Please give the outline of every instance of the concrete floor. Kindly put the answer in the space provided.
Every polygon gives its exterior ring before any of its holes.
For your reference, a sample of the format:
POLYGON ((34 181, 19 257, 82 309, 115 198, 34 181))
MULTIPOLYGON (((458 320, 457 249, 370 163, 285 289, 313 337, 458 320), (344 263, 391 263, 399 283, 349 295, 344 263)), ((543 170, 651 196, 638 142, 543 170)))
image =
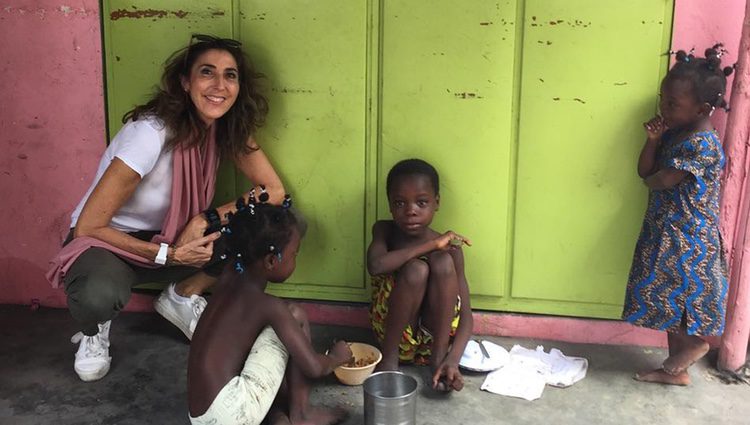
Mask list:
MULTIPOLYGON (((71 367, 75 348, 68 340, 77 330, 67 311, 43 308, 33 312, 25 306, 0 306, 0 424, 18 425, 33 424, 188 424, 186 396, 186 364, 189 346, 180 332, 155 314, 132 313, 123 314, 114 321, 111 332, 113 364, 110 373, 101 381, 90 383, 80 382, 71 367)), ((418 404, 418 423, 422 425, 455 424, 703 424, 707 423, 750 424, 750 388, 746 385, 725 385, 712 375, 706 359, 691 369, 693 385, 686 388, 642 384, 630 379, 634 370, 657 366, 664 357, 664 350, 614 346, 580 345, 504 338, 489 338, 509 349, 516 342, 530 348, 540 344, 561 349, 564 353, 589 358, 590 366, 587 378, 567 389, 546 388, 542 398, 532 402, 495 395, 478 390, 484 378, 482 374, 468 376, 465 390, 447 397, 436 397, 420 389, 418 404)), ((351 409, 352 415, 344 424, 355 425, 363 423, 362 388, 340 386, 332 376, 317 384, 312 397, 313 402, 345 405, 351 409)), ((354 328, 314 326, 313 330, 315 346, 321 351, 335 338, 367 342, 373 340, 368 330, 354 328)), ((421 386, 425 368, 406 367, 404 372, 417 376, 421 386)))

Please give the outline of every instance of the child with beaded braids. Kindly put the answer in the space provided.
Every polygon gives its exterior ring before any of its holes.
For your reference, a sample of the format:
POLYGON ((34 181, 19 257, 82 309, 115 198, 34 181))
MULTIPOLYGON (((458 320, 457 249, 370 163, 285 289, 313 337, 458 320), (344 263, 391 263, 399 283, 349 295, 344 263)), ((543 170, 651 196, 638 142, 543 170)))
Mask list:
POLYGON ((190 419, 193 424, 232 425, 238 424, 257 425, 265 419, 271 424, 333 424, 343 419, 347 413, 339 408, 312 407, 308 402, 310 386, 308 379, 324 376, 351 358, 352 352, 344 341, 338 341, 326 355, 316 353, 310 343, 310 330, 305 314, 300 308, 265 293, 267 282, 281 283, 292 274, 303 231, 290 208, 289 198, 282 207, 263 203, 255 204, 252 195, 247 205, 242 198, 237 201, 237 212, 230 217, 229 223, 222 231, 225 235, 228 256, 232 259, 220 278, 218 286, 198 324, 192 340, 188 368, 188 390, 190 419))
POLYGON ((723 334, 727 287, 726 271, 718 222, 721 172, 725 161, 721 143, 709 119, 716 108, 726 108, 725 92, 726 78, 732 71, 731 67, 721 68, 722 45, 705 50, 705 58, 696 57, 683 51, 677 52, 677 61, 661 84, 660 114, 644 124, 647 139, 639 157, 638 173, 650 190, 648 206, 636 248, 628 282, 623 318, 633 324, 668 332, 669 356, 659 369, 636 373, 635 380, 676 385, 688 385, 691 381, 686 369, 708 352, 709 345, 700 337, 723 334))

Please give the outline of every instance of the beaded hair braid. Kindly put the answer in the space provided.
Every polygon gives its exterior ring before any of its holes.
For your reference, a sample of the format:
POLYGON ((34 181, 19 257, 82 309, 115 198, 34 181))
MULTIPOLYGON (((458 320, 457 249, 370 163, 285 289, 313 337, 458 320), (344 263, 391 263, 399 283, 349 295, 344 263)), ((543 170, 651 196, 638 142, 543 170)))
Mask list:
POLYGON ((237 212, 228 214, 229 223, 221 229, 226 238, 226 253, 222 258, 228 257, 233 259, 233 268, 238 273, 243 273, 246 266, 252 262, 269 254, 274 254, 281 260, 283 250, 291 239, 293 230, 298 224, 297 219, 291 209, 291 198, 287 194, 281 207, 256 201, 254 190, 249 193, 247 202, 241 197, 236 202, 237 212))
POLYGON ((665 80, 683 80, 688 81, 692 84, 694 97, 701 103, 706 103, 713 108, 722 108, 729 111, 728 102, 726 98, 726 78, 734 72, 734 66, 721 67, 721 57, 728 52, 719 43, 705 50, 705 57, 695 57, 693 50, 687 52, 683 50, 668 53, 675 54, 676 62, 667 75, 665 80))

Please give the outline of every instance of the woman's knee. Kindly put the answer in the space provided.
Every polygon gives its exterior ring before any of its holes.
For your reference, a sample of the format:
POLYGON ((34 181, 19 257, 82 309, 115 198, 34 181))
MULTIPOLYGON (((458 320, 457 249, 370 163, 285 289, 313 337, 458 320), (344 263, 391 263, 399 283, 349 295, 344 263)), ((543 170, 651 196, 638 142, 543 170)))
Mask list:
POLYGON ((114 281, 110 278, 99 276, 96 272, 86 276, 82 276, 69 284, 67 290, 69 307, 99 312, 101 313, 115 311, 120 311, 128 302, 131 294, 130 287, 114 281))
POLYGON ((65 277, 65 290, 68 296, 69 307, 73 310, 95 311, 100 313, 118 311, 123 308, 130 298, 130 291, 135 279, 135 274, 132 268, 108 251, 97 248, 93 248, 86 251, 73 265, 65 277))
POLYGON ((430 266, 422 260, 416 259, 411 259, 399 270, 398 276, 400 281, 411 286, 425 286, 430 273, 430 266))

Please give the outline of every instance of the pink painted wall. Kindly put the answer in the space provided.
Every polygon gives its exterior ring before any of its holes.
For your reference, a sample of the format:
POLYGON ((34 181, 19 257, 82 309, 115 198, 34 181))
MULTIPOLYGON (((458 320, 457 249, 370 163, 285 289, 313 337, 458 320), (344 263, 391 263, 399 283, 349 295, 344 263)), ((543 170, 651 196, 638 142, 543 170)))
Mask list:
MULTIPOLYGON (((738 51, 746 1, 742 0, 676 0, 674 17, 675 25, 673 29, 673 50, 689 50, 694 47, 697 54, 702 56, 705 49, 721 41, 730 53, 722 58, 723 64, 732 65, 738 60, 738 51)), ((726 124, 727 114, 721 111, 714 114, 713 123, 723 137, 726 124)), ((730 88, 734 77, 729 77, 728 88, 730 88)))
POLYGON ((65 299, 62 291, 52 289, 44 277, 48 261, 56 252, 69 224, 69 213, 90 183, 104 147, 105 136, 101 39, 99 17, 99 2, 95 0, 52 1, 48 0, 20 0, 11 2, 2 0, 0 6, 0 61, 3 76, 0 85, 3 101, 0 107, 0 186, 2 218, 0 222, 0 303, 28 304, 38 298, 43 305, 65 306, 65 299))

